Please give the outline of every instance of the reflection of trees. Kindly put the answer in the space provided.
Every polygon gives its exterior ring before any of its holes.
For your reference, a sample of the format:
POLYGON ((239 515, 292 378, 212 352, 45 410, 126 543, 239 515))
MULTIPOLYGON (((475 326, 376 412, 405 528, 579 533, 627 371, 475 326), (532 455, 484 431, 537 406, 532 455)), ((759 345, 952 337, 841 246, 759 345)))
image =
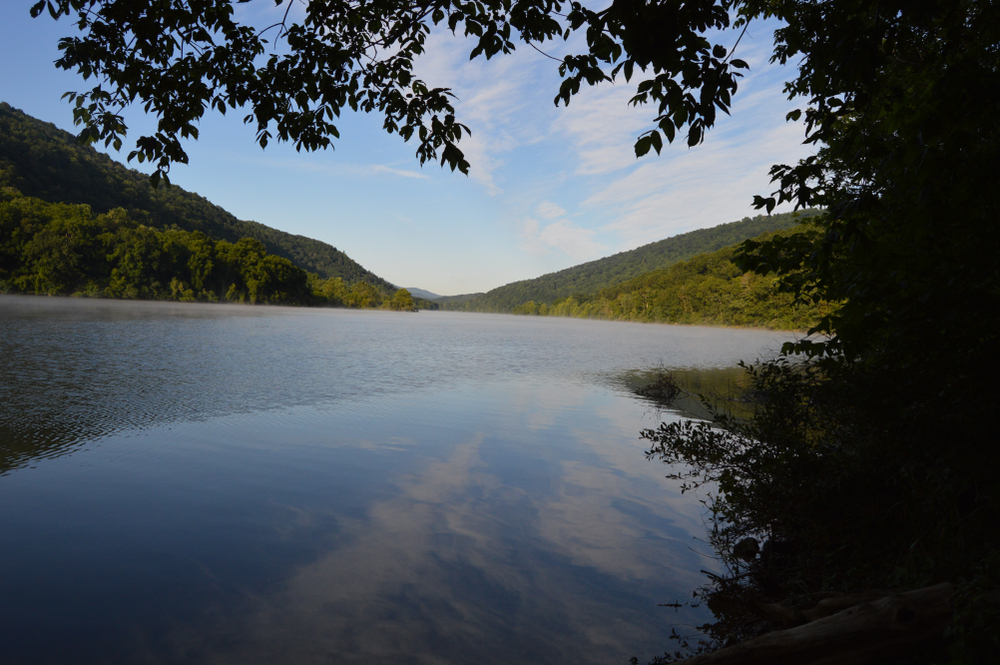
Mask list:
MULTIPOLYGON (((3 304, 4 316, 0 321, 0 470, 7 471, 39 459, 71 453, 84 443, 125 430, 133 430, 178 420, 195 420, 233 413, 245 413, 319 398, 302 385, 316 370, 294 359, 256 363, 233 351, 254 344, 254 327, 230 325, 227 339, 213 335, 213 318, 231 323, 245 315, 254 321, 256 310, 205 305, 193 308, 165 304, 62 299, 46 300, 9 295, 3 304), (178 336, 178 329, 187 330, 192 321, 204 321, 203 334, 178 336)), ((258 359, 281 353, 281 349, 257 349, 258 359)))
POLYGON ((0 476, 14 469, 26 466, 34 460, 59 456, 69 453, 79 445, 80 441, 68 427, 58 424, 48 427, 29 428, 0 418, 0 476))
POLYGON ((643 396, 659 408, 667 409, 688 418, 709 419, 712 415, 712 410, 706 407, 705 400, 718 407, 727 407, 735 413, 741 413, 746 407, 741 404, 741 395, 749 387, 750 382, 745 371, 738 366, 724 368, 682 369, 658 369, 633 371, 622 374, 617 380, 631 392, 643 396), (681 392, 668 400, 659 400, 655 392, 647 393, 645 389, 665 377, 671 378, 681 392))

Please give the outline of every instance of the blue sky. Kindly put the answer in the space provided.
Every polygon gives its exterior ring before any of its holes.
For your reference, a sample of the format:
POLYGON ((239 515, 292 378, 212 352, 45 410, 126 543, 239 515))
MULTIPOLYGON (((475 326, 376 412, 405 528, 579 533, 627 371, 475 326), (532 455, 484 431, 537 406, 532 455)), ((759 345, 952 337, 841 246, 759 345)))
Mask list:
MULTIPOLYGON (((524 46, 511 56, 468 61, 469 43, 443 30, 433 33, 416 72, 431 86, 450 87, 457 96, 457 117, 474 132, 460 143, 473 167, 469 177, 430 164, 420 168, 412 145, 383 133, 380 115, 348 114, 341 118, 335 150, 299 154, 288 144, 273 143, 261 151, 239 112, 204 119, 200 139, 186 145, 191 164, 172 167, 171 182, 205 197, 239 217, 328 242, 388 281, 445 295, 487 290, 513 281, 535 277, 681 233, 755 215, 750 205, 753 195, 771 192, 767 171, 773 163, 789 163, 809 154, 800 124, 784 122, 785 113, 795 107, 780 90, 792 71, 768 64, 775 24, 752 24, 737 53, 752 66, 734 100, 732 117, 723 116, 701 146, 690 149, 681 141, 643 159, 634 158, 633 140, 652 125, 653 109, 627 106, 635 84, 603 85, 583 92, 567 107, 552 104, 559 85, 557 63, 524 46)), ((73 132, 71 106, 60 98, 64 92, 92 87, 76 75, 54 68, 58 39, 75 31, 70 21, 28 17, 32 0, 8 0, 0 13, 0 101, 73 132)), ((154 123, 134 109, 125 114, 133 140, 154 123)), ((275 5, 269 0, 249 5, 254 21, 265 21, 275 5)), ((549 45, 547 51, 558 58, 571 50, 563 43, 549 45)), ((108 153, 124 163, 130 144, 108 153)), ((735 43, 737 32, 722 35, 723 44, 735 43)))

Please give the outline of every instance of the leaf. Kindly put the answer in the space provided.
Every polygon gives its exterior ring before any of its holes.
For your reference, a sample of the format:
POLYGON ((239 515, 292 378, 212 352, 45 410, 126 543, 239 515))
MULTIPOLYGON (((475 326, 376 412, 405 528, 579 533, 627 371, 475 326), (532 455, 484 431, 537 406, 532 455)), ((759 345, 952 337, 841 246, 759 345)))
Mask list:
POLYGON ((673 142, 675 138, 675 132, 676 130, 674 125, 671 121, 669 117, 665 117, 660 121, 659 126, 666 136, 669 143, 673 142))
POLYGON ((659 132, 654 130, 649 135, 652 146, 656 151, 659 155, 662 148, 662 138, 659 132))
POLYGON ((688 137, 688 146, 691 147, 697 146, 702 140, 703 132, 701 125, 697 122, 690 126, 688 137))
POLYGON ((648 135, 639 138, 635 144, 635 153, 637 158, 644 156, 648 153, 652 145, 652 140, 648 135))

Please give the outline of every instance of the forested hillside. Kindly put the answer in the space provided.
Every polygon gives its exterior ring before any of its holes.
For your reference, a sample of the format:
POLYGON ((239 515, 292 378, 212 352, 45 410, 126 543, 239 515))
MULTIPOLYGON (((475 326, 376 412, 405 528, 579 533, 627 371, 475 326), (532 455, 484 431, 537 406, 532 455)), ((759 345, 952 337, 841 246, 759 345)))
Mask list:
POLYGON ((342 278, 347 284, 364 281, 389 294, 396 290, 390 283, 365 269, 342 252, 324 242, 283 232, 253 221, 242 221, 200 196, 176 186, 152 188, 146 175, 125 167, 92 148, 81 145, 73 135, 29 116, 0 101, 0 187, 12 187, 24 195, 52 203, 87 204, 98 216, 119 207, 126 211, 130 219, 147 226, 162 230, 174 227, 234 243, 245 237, 254 238, 262 243, 267 253, 288 259, 296 266, 325 278, 342 278))
POLYGON ((286 304, 413 310, 417 304, 406 289, 382 290, 362 280, 349 284, 337 276, 325 280, 294 265, 289 259, 268 253, 261 241, 247 236, 233 243, 210 237, 200 231, 187 231, 179 228, 157 229, 138 223, 122 207, 97 215, 87 204, 49 203, 38 198, 25 196, 12 187, 0 188, 0 293, 14 293, 184 301, 286 304))
POLYGON ((660 270, 700 254, 713 252, 765 233, 791 228, 804 219, 819 214, 815 209, 801 212, 758 216, 678 235, 634 249, 536 278, 507 284, 482 294, 468 294, 437 299, 443 309, 484 312, 512 312, 518 307, 530 301, 539 304, 553 305, 558 300, 571 296, 580 298, 655 270, 660 270))
POLYGON ((175 228, 160 230, 139 224, 120 208, 96 215, 87 204, 48 203, 34 197, 25 197, 12 187, 0 187, 0 293, 15 292, 38 294, 191 301, 311 304, 314 300, 307 273, 287 259, 267 253, 260 241, 248 237, 234 242, 213 239, 199 231, 187 231, 175 228))
MULTIPOLYGON (((660 323, 744 326, 803 330, 815 325, 821 316, 830 313, 835 307, 829 303, 807 304, 796 303, 792 295, 781 290, 776 275, 760 275, 743 271, 733 261, 737 246, 731 246, 715 252, 702 254, 664 269, 651 271, 630 280, 595 293, 561 298, 551 304, 529 301, 512 310, 518 314, 564 316, 660 323)), ((782 233, 811 233, 805 226, 791 229, 782 233)), ((756 239, 763 242, 776 234, 763 234, 756 239)))

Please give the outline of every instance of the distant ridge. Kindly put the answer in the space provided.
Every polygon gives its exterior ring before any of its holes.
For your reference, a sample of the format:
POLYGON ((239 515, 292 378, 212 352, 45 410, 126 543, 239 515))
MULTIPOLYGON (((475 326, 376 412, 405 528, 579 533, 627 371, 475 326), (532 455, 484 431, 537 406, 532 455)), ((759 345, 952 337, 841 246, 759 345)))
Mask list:
POLYGON ((420 298, 428 300, 434 300, 443 297, 439 295, 421 288, 411 287, 404 287, 416 298, 420 298))
POLYGON ((758 216, 681 234, 608 257, 585 263, 533 279, 519 281, 499 287, 488 292, 436 298, 443 309, 486 312, 509 312, 529 301, 539 304, 552 304, 561 298, 592 294, 650 272, 663 269, 701 254, 711 253, 765 233, 788 229, 819 213, 818 209, 758 216))
POLYGON ((121 207, 133 218, 149 226, 162 229, 173 226, 190 231, 201 231, 213 238, 234 242, 243 237, 252 237, 262 242, 268 252, 288 259, 298 266, 323 278, 338 277, 349 283, 364 281, 389 293, 396 290, 389 282, 369 271, 329 244, 302 236, 290 234, 252 221, 243 221, 199 195, 176 186, 152 188, 146 175, 126 167, 88 146, 82 146, 74 135, 30 116, 4 102, 0 102, 0 187, 10 186, 29 196, 53 203, 88 204, 97 214, 121 207))

